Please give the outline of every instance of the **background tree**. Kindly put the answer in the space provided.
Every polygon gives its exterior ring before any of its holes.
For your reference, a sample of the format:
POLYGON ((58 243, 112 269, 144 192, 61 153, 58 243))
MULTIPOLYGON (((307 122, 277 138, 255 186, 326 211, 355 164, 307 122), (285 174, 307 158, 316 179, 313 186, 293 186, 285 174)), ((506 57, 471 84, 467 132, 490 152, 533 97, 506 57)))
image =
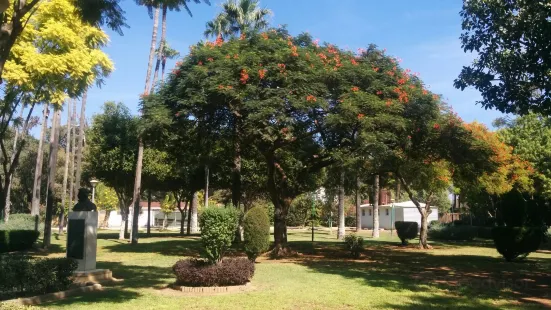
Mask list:
POLYGON ((551 81, 548 74, 551 69, 551 61, 549 57, 551 49, 548 43, 551 39, 551 24, 548 19, 551 14, 551 8, 546 1, 520 1, 498 0, 494 1, 476 0, 463 2, 463 8, 461 12, 463 32, 461 36, 462 48, 467 52, 477 51, 478 58, 469 66, 464 67, 455 83, 455 87, 462 89, 472 86, 481 92, 483 100, 478 102, 485 108, 494 108, 502 112, 525 114, 529 112, 540 112, 546 115, 551 114, 551 81))
POLYGON ((96 187, 96 195, 95 202, 99 210, 105 212, 105 216, 102 224, 100 225, 103 227, 108 227, 109 220, 111 211, 115 211, 118 207, 119 203, 117 195, 114 189, 111 188, 100 182, 96 187))

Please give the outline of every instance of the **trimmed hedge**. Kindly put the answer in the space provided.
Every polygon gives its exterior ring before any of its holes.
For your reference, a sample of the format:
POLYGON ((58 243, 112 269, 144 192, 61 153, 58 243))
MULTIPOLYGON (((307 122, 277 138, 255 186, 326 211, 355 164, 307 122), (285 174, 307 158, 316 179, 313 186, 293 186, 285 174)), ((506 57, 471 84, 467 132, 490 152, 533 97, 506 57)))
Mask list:
POLYGON ((478 230, 478 232, 477 237, 483 239, 493 239, 492 232, 493 227, 477 226, 478 230))
POLYGON ((478 227, 472 226, 466 226, 444 225, 433 225, 428 231, 428 237, 432 239, 440 240, 453 241, 471 241, 477 236, 478 232, 478 227))
POLYGON ((346 235, 344 240, 346 249, 351 253, 352 257, 357 258, 359 258, 364 248, 363 244, 364 240, 361 236, 358 236, 354 234, 349 234, 351 235, 346 235))
POLYGON ((239 213, 235 208, 223 208, 211 207, 204 210, 199 219, 201 230, 201 239, 204 247, 206 259, 212 264, 218 263, 222 258, 226 249, 230 247, 235 236, 238 227, 239 213))
POLYGON ((246 253, 250 260, 254 262, 258 256, 268 250, 270 243, 269 236, 270 238, 270 221, 265 208, 259 207, 254 207, 246 213, 243 221, 244 235, 244 248, 246 253))
POLYGON ((18 255, 0 255, 0 295, 0 300, 10 299, 20 297, 25 297, 38 295, 66 290, 72 283, 72 276, 77 267, 77 262, 71 259, 65 258, 35 259, 28 256, 18 255))
POLYGON ((40 224, 38 215, 34 216, 29 214, 11 214, 8 222, 0 222, 0 230, 43 230, 43 225, 40 224))
POLYGON ((402 243, 402 245, 406 245, 408 244, 408 240, 416 238, 418 234, 419 229, 419 225, 417 222, 401 221, 396 221, 395 224, 394 223, 399 238, 401 239, 402 243))
POLYGON ((545 236, 545 231, 539 227, 494 227, 492 230, 493 239, 497 250, 507 261, 512 261, 518 259, 523 259, 531 253, 539 249, 539 247, 545 236))
POLYGON ((253 277, 255 269, 255 264, 247 258, 241 257, 236 258, 226 258, 215 264, 211 264, 208 260, 200 259, 188 259, 178 261, 172 268, 177 280, 175 284, 189 286, 222 286, 241 285, 245 284, 253 277))
POLYGON ((33 245, 37 240, 39 236, 39 232, 31 230, 0 230, 0 253, 3 253, 17 251, 23 251, 31 249, 33 245))

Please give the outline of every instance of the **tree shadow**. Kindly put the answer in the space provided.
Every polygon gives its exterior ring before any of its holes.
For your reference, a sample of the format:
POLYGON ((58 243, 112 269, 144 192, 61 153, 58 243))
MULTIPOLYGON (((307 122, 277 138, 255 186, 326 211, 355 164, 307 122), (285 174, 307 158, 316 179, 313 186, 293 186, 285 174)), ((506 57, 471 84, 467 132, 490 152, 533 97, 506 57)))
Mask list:
POLYGON ((119 243, 112 245, 104 246, 103 249, 108 252, 117 253, 156 253, 168 256, 196 256, 200 254, 202 247, 199 239, 195 238, 180 238, 182 239, 166 240, 135 244, 123 243, 119 243))
MULTIPOLYGON (((500 258, 469 255, 434 255, 428 252, 419 251, 398 251, 387 248, 368 248, 360 260, 338 259, 308 257, 296 262, 309 268, 312 272, 338 275, 348 278, 359 280, 365 285, 384 288, 391 291, 398 291, 429 292, 434 287, 448 291, 451 298, 461 297, 502 298, 512 299, 527 303, 535 298, 551 306, 551 255, 547 258, 529 258, 523 262, 515 263, 509 263, 500 258)), ((436 305, 450 305, 450 301, 443 297, 432 301, 436 305)), ((476 309, 479 305, 464 299, 467 309, 476 309)), ((405 306, 397 309, 412 309, 420 307, 414 304, 409 308, 405 306)))
MULTIPOLYGON (((180 235, 179 232, 164 231, 162 232, 153 232, 149 235, 145 232, 140 231, 139 235, 139 239, 162 238, 184 238, 188 237, 201 236, 198 234, 184 235, 180 235)), ((119 239, 119 232, 102 230, 98 230, 97 239, 119 239)), ((128 238, 128 234, 126 237, 128 238)))

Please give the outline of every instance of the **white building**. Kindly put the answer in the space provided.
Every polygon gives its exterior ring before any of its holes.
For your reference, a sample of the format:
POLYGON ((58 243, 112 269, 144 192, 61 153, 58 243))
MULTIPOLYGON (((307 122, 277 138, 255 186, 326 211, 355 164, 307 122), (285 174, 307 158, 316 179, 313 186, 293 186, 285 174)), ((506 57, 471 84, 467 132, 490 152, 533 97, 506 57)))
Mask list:
MULTIPOLYGON (((159 202, 151 202, 150 227, 160 227, 162 226, 165 215, 161 210, 159 202)), ((173 212, 167 214, 167 228, 180 228, 181 214, 177 209, 173 212)), ((104 228, 119 228, 121 224, 122 218, 119 209, 115 211, 111 211, 109 216, 107 226, 104 228)), ((138 219, 138 226, 141 228, 147 227, 148 213, 147 202, 145 201, 140 202, 141 208, 141 212, 138 219)), ((104 221, 104 211, 100 211, 99 220, 99 226, 103 225, 104 221)), ((128 220, 132 221, 132 216, 130 215, 128 220)), ((187 221, 185 225, 187 228, 187 221)))
MULTIPOLYGON (((421 216, 413 201, 407 201, 398 203, 382 205, 379 206, 379 227, 383 229, 391 229, 391 223, 398 221, 413 221, 421 225, 421 216)), ((361 205, 361 228, 372 229, 373 227, 373 206, 370 204, 361 205)), ((428 218, 428 222, 435 220, 438 220, 438 209, 436 206, 431 208, 431 212, 428 218)), ((421 207, 425 207, 425 203, 421 203, 421 207)))

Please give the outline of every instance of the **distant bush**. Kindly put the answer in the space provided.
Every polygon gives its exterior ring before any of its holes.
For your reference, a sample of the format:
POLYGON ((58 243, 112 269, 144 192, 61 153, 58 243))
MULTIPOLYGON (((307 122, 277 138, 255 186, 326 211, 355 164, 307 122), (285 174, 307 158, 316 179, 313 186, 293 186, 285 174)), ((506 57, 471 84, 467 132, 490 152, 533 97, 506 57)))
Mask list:
POLYGON ((545 234, 544 230, 539 227, 494 227, 492 230, 493 239, 497 250, 507 261, 512 261, 518 259, 523 259, 531 253, 539 249, 539 247, 544 238, 545 234))
POLYGON ((0 253, 3 253, 17 251, 23 251, 31 249, 33 245, 37 240, 39 236, 39 232, 31 230, 0 230, 0 253))
POLYGON ((429 222, 428 226, 429 228, 433 226, 437 226, 441 225, 440 221, 436 220, 433 220, 429 222))
POLYGON ((346 216, 345 219, 345 227, 356 227, 356 217, 354 216, 346 216))
POLYGON ((463 220, 454 220, 453 223, 453 225, 458 226, 463 226, 468 224, 463 220))
POLYGON ((253 277, 255 269, 254 262, 243 257, 237 258, 226 258, 222 260, 217 264, 211 264, 208 260, 198 259, 188 259, 178 261, 172 268, 177 280, 175 284, 189 286, 220 286, 241 285, 245 284, 253 277))
POLYGON ((77 262, 71 259, 65 258, 34 259, 28 256, 16 255, 0 255, 0 295, 0 300, 37 295, 66 290, 72 282, 73 273, 77 267, 77 262))
POLYGON ((349 234, 351 235, 346 235, 344 240, 346 249, 351 253, 352 257, 357 258, 359 258, 364 248, 364 243, 363 245, 364 239, 360 236, 358 236, 354 234, 349 234))
POLYGON ((477 226, 478 231, 477 233, 477 237, 483 239, 493 239, 492 232, 493 227, 477 226))
POLYGON ((39 230, 43 230, 43 223, 42 226, 39 222, 39 217, 28 214, 11 214, 8 222, 0 222, 0 230, 39 230))
POLYGON ((199 219, 201 230, 201 238, 205 251, 205 255, 208 261, 213 264, 218 262, 223 258, 224 253, 231 245, 238 227, 239 213, 235 208, 223 208, 211 207, 204 210, 199 219))
POLYGON ((417 222, 401 221, 395 221, 395 226, 398 236, 401 240, 402 241, 402 245, 406 245, 408 244, 408 240, 416 238, 418 234, 419 226, 417 222))
POLYGON ((440 240, 455 241, 471 241, 477 236, 478 232, 478 227, 472 226, 466 226, 444 225, 437 226, 432 226, 428 231, 428 237, 432 239, 440 240))
POLYGON ((250 260, 255 261, 258 256, 268 250, 270 243, 270 222, 265 208, 259 207, 254 207, 246 213, 243 221, 244 233, 244 245, 245 251, 250 260))

